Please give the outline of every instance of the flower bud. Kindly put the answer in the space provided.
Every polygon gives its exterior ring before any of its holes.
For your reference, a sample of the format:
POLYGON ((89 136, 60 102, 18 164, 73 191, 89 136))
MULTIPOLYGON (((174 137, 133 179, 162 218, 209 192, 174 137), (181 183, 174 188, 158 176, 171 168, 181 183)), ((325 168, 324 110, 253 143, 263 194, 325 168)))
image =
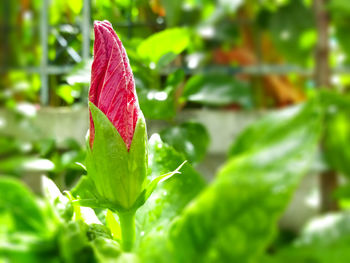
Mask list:
POLYGON ((89 93, 90 121, 89 143, 87 157, 87 171, 97 190, 97 198, 114 210, 125 211, 131 209, 144 189, 144 184, 146 176, 148 156, 147 149, 147 138, 146 127, 143 115, 139 107, 138 100, 136 95, 134 79, 124 47, 108 21, 96 21, 94 25, 95 38, 94 47, 94 59, 91 72, 91 85, 89 93))

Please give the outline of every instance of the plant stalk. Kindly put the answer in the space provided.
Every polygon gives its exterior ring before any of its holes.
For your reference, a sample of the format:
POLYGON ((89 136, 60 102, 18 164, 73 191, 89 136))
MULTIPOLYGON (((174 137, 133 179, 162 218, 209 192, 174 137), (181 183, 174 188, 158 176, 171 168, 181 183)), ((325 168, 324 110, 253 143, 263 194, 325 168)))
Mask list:
POLYGON ((135 238, 135 215, 136 211, 132 210, 134 211, 130 211, 118 214, 120 222, 121 231, 122 239, 122 247, 125 252, 130 252, 132 249, 134 244, 135 238))

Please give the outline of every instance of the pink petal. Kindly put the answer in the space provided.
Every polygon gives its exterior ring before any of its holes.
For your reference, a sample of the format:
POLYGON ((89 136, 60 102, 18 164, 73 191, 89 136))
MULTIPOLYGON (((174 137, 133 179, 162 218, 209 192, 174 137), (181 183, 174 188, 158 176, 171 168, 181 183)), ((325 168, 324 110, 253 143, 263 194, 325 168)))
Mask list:
MULTIPOLYGON (((108 21, 96 21, 94 25, 95 36, 94 53, 94 60, 92 65, 91 84, 89 95, 89 100, 92 102, 104 113, 117 129, 129 149, 130 147, 139 113, 139 107, 135 89, 134 79, 124 47, 108 21)), ((92 147, 94 136, 94 129, 91 117, 90 118, 90 146, 92 147)))

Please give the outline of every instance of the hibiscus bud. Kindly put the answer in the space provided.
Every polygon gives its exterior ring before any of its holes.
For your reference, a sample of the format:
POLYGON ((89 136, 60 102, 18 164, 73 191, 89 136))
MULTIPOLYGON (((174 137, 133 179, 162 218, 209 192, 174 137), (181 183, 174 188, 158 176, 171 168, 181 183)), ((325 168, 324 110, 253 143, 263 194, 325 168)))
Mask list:
POLYGON ((91 84, 89 93, 90 119, 89 145, 87 151, 87 169, 88 175, 96 189, 96 198, 114 211, 129 211, 135 208, 137 199, 144 190, 144 185, 146 176, 148 155, 147 150, 147 138, 146 127, 143 115, 139 107, 138 100, 136 95, 134 79, 124 47, 108 21, 97 21, 94 25, 95 36, 94 49, 94 60, 92 65, 91 84))
MULTIPOLYGON (((94 24, 95 39, 94 46, 94 59, 91 72, 91 85, 89 93, 89 101, 102 111, 112 123, 124 141, 129 150, 131 143, 135 129, 140 110, 135 89, 135 84, 133 76, 125 50, 120 40, 114 31, 111 24, 107 21, 96 21, 94 24)), ((95 132, 92 118, 90 115, 90 147, 93 147, 95 132)))

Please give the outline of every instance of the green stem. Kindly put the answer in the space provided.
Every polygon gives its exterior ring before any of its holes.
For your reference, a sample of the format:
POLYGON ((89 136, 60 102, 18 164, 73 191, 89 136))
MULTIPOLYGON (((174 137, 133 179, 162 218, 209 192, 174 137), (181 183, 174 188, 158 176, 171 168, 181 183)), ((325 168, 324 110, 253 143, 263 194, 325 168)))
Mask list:
POLYGON ((118 215, 120 220, 120 224, 122 237, 122 247, 124 251, 128 252, 132 250, 135 239, 135 211, 127 211, 129 212, 119 213, 118 215))

